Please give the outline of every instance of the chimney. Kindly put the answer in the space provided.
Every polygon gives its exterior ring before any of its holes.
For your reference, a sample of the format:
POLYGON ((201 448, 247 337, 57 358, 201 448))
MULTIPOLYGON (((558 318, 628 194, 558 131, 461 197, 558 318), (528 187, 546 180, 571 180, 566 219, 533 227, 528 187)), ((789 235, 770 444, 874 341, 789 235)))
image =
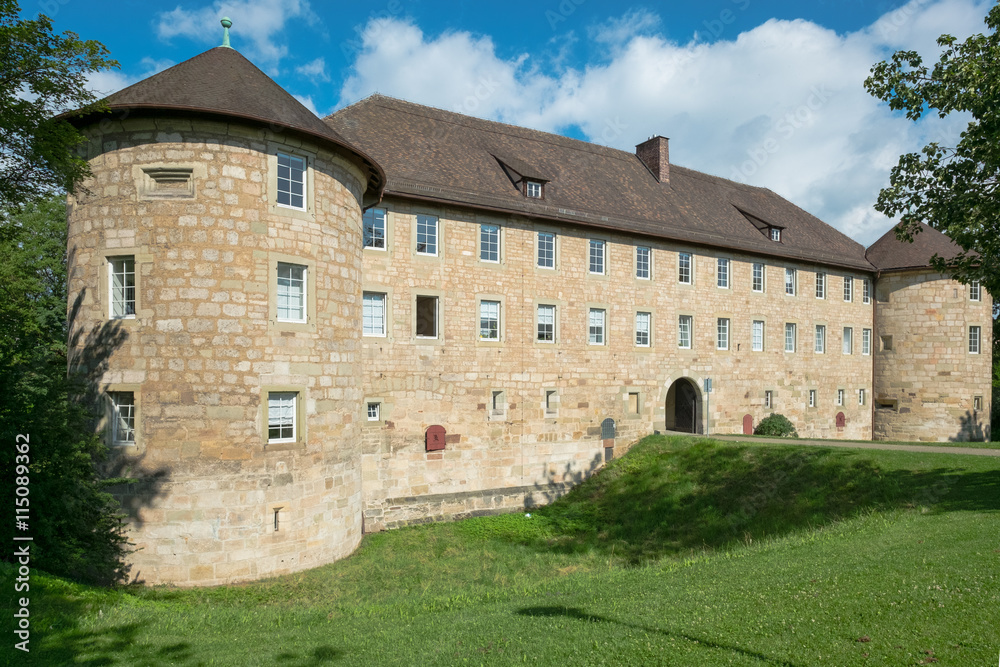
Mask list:
POLYGON ((658 135, 636 146, 636 155, 657 179, 660 183, 669 183, 669 139, 658 135))

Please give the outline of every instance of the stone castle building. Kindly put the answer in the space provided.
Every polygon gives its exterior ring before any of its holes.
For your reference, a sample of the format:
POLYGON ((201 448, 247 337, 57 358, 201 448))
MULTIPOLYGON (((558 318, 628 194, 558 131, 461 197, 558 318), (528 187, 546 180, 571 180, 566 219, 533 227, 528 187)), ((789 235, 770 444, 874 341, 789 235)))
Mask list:
POLYGON ((220 46, 110 96, 108 114, 78 118, 93 176, 70 202, 69 241, 73 364, 91 375, 106 404, 108 441, 136 481, 119 493, 132 514, 134 574, 150 583, 215 584, 279 574, 320 565, 352 553, 363 533, 412 522, 500 511, 547 502, 638 438, 655 430, 744 434, 772 411, 786 415, 802 436, 932 440, 980 438, 989 431, 991 304, 988 294, 930 271, 929 257, 955 251, 947 238, 928 228, 912 245, 898 243, 891 231, 868 250, 769 190, 744 185, 670 164, 667 138, 653 137, 631 153, 375 95, 320 120, 233 49, 220 46))

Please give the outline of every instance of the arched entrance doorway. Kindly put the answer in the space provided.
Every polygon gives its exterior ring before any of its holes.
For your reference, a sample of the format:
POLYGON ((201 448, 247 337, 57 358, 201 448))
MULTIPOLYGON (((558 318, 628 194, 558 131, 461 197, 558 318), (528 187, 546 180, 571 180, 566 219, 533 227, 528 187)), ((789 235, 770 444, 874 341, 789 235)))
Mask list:
POLYGON ((671 385, 667 393, 665 411, 666 429, 692 433, 702 432, 701 424, 700 393, 694 382, 687 378, 680 378, 671 385))

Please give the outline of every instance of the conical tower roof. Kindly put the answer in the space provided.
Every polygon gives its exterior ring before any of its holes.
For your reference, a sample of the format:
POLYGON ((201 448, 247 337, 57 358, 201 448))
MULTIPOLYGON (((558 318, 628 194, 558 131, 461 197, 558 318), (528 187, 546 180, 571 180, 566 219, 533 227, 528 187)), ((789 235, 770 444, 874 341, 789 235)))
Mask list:
POLYGON ((879 271, 926 268, 931 266, 931 259, 935 254, 945 259, 951 259, 963 250, 943 233, 923 223, 920 233, 913 235, 913 243, 897 240, 894 226, 866 250, 866 257, 879 271))

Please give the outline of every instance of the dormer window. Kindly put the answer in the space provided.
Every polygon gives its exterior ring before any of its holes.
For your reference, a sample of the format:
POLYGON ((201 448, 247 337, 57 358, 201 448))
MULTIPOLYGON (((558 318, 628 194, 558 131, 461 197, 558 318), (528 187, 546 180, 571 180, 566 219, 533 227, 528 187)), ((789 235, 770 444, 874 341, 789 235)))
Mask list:
POLYGON ((541 182, 532 180, 525 180, 525 195, 529 198, 536 198, 541 199, 543 196, 543 185, 541 182))
POLYGON ((781 242, 781 229, 776 227, 770 227, 770 239, 775 242, 781 242))

